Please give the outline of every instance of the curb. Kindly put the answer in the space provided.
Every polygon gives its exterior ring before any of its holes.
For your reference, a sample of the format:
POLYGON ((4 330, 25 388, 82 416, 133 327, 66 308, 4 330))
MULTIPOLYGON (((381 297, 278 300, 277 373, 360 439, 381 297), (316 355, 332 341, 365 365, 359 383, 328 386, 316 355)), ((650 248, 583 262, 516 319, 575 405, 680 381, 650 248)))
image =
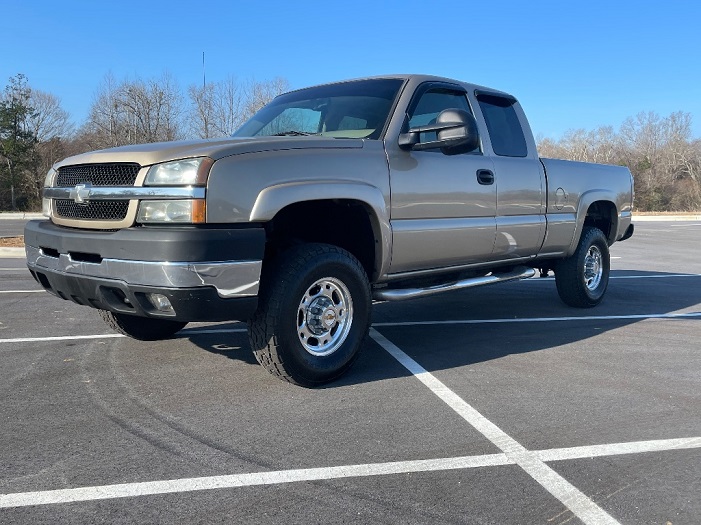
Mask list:
POLYGON ((0 220, 4 219, 13 220, 19 220, 40 219, 45 217, 42 213, 30 212, 0 212, 0 220))
POLYGON ((697 221, 701 221, 701 214, 695 215, 642 215, 638 216, 633 214, 632 221, 635 222, 661 222, 684 221, 688 221, 692 222, 697 221))
POLYGON ((24 248, 15 247, 9 248, 2 247, 0 250, 0 258, 25 258, 26 256, 24 248))

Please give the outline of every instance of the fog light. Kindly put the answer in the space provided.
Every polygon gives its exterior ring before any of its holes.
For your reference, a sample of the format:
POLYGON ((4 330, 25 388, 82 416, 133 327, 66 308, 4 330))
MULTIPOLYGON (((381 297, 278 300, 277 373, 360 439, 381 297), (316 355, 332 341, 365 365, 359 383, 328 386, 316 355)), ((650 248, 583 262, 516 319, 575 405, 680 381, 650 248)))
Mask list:
POLYGON ((155 308, 160 312, 174 314, 174 310, 170 301, 167 297, 161 294, 155 293, 146 294, 148 299, 155 308))

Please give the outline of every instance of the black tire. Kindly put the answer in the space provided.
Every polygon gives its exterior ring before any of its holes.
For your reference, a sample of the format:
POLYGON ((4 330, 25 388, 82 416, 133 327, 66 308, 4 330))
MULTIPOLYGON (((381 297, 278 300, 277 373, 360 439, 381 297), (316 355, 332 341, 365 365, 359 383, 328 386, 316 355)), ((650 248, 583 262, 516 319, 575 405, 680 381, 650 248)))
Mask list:
POLYGON ((582 308, 590 308, 599 304, 603 298, 608 285, 610 269, 610 257, 607 239, 600 229, 593 227, 584 227, 577 249, 573 255, 559 262, 555 269, 555 276, 558 293, 563 302, 570 306, 582 308))
POLYGON ((266 266, 262 276, 258 309, 249 323, 249 338, 256 360, 272 374, 291 383, 307 387, 318 386, 338 378, 350 368, 356 359, 369 328, 372 303, 367 275, 358 260, 346 250, 327 244, 302 244, 283 252, 266 266))
POLYGON ((150 341, 166 339, 172 336, 186 326, 187 322, 174 321, 142 317, 112 312, 103 310, 99 310, 99 314, 108 326, 115 331, 132 338, 139 340, 150 341))

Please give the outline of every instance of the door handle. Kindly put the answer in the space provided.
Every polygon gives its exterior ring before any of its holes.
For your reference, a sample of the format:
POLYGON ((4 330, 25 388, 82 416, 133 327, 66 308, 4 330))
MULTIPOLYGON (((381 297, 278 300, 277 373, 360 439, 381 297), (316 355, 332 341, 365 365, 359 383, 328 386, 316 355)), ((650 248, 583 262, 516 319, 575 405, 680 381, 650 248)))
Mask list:
POLYGON ((485 169, 481 169, 476 172, 478 183, 481 185, 492 185, 495 179, 492 171, 485 169))

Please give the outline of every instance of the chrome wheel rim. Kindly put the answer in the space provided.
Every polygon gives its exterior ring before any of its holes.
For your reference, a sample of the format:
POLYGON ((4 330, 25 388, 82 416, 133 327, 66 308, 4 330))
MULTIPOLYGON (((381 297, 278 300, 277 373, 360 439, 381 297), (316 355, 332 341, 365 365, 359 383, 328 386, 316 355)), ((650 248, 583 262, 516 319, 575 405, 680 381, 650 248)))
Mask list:
POLYGON ((297 332, 299 340, 306 351, 315 356, 323 357, 332 354, 343 344, 347 337, 351 327, 353 315, 353 307, 351 295, 344 283, 334 277, 327 277, 318 280, 307 288, 298 306, 297 319, 297 332))
POLYGON ((601 251, 597 246, 593 245, 589 247, 589 248, 585 257, 584 266, 584 281, 586 288, 590 291, 595 291, 601 282, 603 274, 603 256, 601 251))

